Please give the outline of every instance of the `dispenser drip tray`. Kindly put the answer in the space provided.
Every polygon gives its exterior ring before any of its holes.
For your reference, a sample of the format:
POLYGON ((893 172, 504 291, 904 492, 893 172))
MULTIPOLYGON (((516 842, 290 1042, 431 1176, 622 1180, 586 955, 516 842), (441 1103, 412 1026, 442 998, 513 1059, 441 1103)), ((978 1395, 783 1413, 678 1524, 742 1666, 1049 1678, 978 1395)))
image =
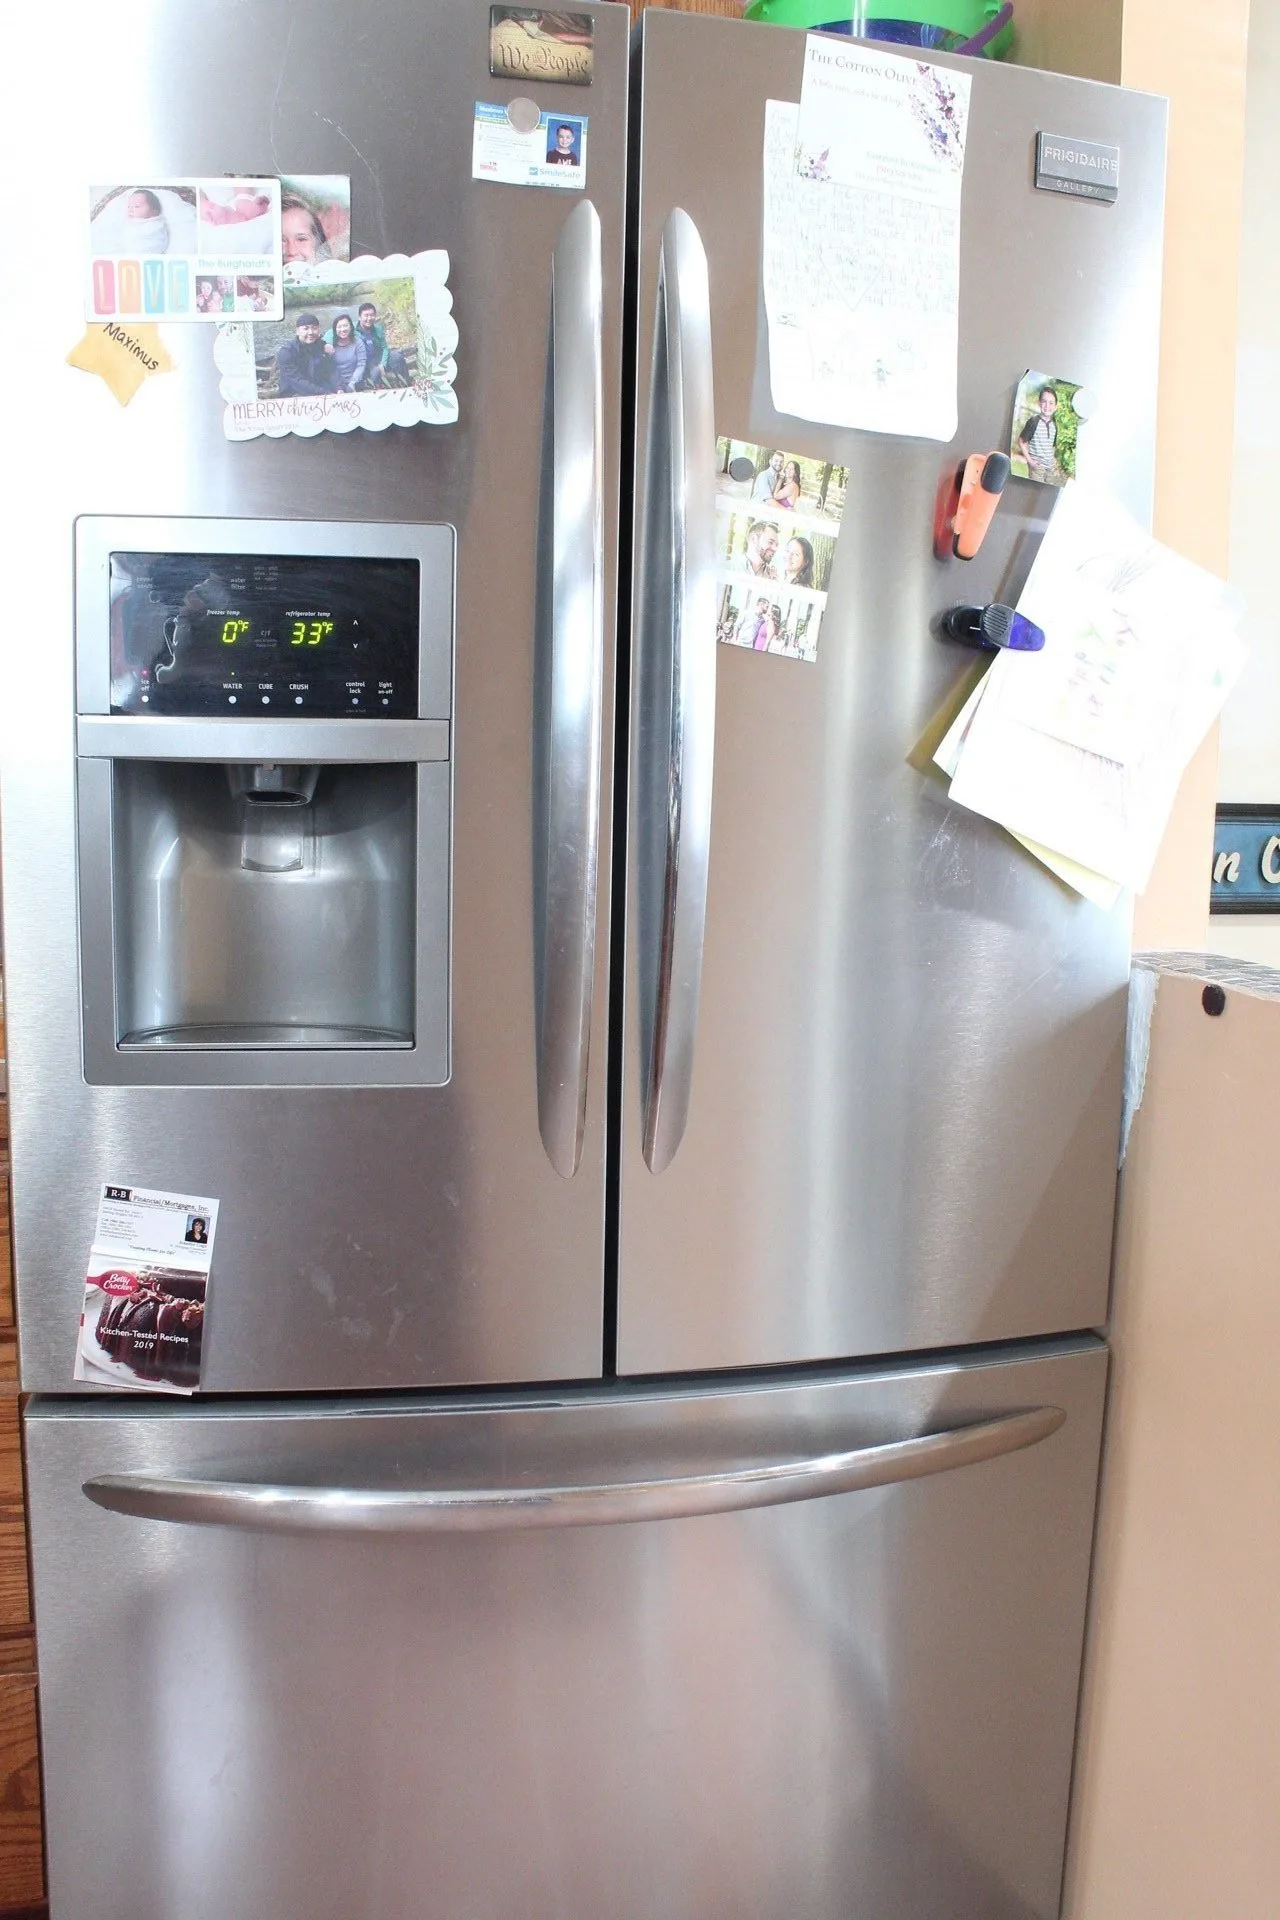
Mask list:
POLYGON ((379 1028, 313 1025, 208 1023, 181 1025, 140 1030, 124 1035, 117 1044, 124 1049, 162 1048, 188 1050, 233 1048, 240 1050, 399 1048, 413 1048, 413 1033, 379 1028))
POLYGON ((417 768, 411 763, 309 765, 121 761, 112 767, 112 889, 116 975, 115 1055, 240 1054, 270 1055, 415 1049, 417 1041, 417 768))

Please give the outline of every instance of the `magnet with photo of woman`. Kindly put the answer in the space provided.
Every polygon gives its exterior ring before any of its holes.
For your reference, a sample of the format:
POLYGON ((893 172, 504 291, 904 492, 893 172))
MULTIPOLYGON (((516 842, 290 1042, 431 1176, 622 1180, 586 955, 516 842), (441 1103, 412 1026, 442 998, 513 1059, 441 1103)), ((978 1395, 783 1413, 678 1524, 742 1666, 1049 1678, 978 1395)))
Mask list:
POLYGON ((281 176, 281 221, 283 260, 286 276, 294 269, 334 260, 348 263, 350 258, 351 202, 350 178, 336 175, 281 176))

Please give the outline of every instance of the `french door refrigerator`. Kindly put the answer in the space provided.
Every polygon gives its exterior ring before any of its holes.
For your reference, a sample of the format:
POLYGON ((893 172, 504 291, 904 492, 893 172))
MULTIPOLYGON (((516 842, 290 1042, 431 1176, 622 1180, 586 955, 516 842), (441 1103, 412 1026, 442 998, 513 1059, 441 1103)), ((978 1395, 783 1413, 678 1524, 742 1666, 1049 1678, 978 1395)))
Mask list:
MULTIPOLYGON (((988 823, 955 810, 905 756, 962 669, 935 629, 947 605, 1016 595, 1045 519, 1047 488, 1013 487, 963 584, 930 553, 935 490, 961 456, 1000 443, 1021 371, 1053 368, 1095 389, 1090 469, 1141 515, 1149 510, 1160 260, 1164 105, 1113 89, 975 63, 963 202, 959 430, 951 446, 825 429, 771 411, 759 269, 764 102, 799 98, 804 35, 689 16, 594 5, 591 88, 495 79, 483 4, 154 6, 134 29, 86 16, 53 98, 10 105, 46 157, 45 322, 25 329, 9 428, 31 475, 9 518, 12 627, 2 773, 14 1217, 53 1920, 346 1920, 354 1912, 470 1919, 1048 1919, 1058 1908, 1106 1362, 1104 1324, 1120 1088, 1128 921, 1077 901, 988 823), (230 171, 350 173, 354 256, 445 247, 459 335, 456 425, 229 443, 206 331, 169 328, 177 364, 124 408, 62 359, 79 326, 84 183, 230 171), (103 583, 113 555, 412 557, 424 580, 416 718, 270 721, 113 712, 103 583), (99 1189, 115 1181, 220 1199, 201 1392, 189 1401, 72 1389, 72 1360, 99 1189), (815 665, 721 647, 703 622, 717 433, 847 464, 849 500, 815 665), (403 1014, 393 1039, 303 1014, 246 1042, 246 1006, 334 991, 325 942, 355 937, 317 884, 314 943, 277 907, 290 876, 258 870, 253 897, 276 944, 250 949, 222 857, 228 769, 314 768, 318 875, 371 874, 412 899, 368 969, 403 1014), (588 116, 585 189, 536 191, 470 177, 473 109, 531 93, 546 112, 588 116), (1122 149, 1114 206, 1035 191, 1030 158, 1041 130, 1122 149), (134 1031, 128 1010, 178 977, 178 956, 223 998, 220 1032, 134 1031)), ((11 30, 12 74, 41 70, 44 27, 27 11, 11 30)))

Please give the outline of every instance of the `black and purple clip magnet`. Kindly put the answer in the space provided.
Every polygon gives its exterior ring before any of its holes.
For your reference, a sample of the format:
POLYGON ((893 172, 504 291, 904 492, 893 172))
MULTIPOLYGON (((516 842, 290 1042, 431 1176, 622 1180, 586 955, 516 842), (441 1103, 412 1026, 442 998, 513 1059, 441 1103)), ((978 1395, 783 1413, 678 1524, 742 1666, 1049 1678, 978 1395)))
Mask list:
POLYGON ((1003 649, 1032 652, 1042 650, 1045 644, 1045 634, 1042 629, 1012 608, 1001 603, 992 603, 984 607, 956 606, 943 616, 942 627, 946 637, 979 650, 997 651, 1003 649))

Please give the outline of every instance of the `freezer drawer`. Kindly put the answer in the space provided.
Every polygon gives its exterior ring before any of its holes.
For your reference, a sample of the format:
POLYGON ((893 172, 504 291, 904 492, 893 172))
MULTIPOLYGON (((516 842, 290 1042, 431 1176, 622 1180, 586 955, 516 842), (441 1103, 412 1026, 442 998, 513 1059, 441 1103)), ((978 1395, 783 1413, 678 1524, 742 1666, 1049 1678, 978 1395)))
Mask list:
POLYGON ((197 1406, 33 1402, 28 1431, 52 1920, 409 1920, 1051 1920, 1058 1908, 1106 1357, 1097 1342, 1024 1349, 1012 1359, 835 1372, 806 1380, 461 1401, 197 1406), (120 1506, 214 1518, 206 1527, 118 1511, 120 1506), (599 1525, 601 1517, 682 1511, 685 1517, 599 1525), (861 1490, 794 1500, 824 1481, 861 1490))

